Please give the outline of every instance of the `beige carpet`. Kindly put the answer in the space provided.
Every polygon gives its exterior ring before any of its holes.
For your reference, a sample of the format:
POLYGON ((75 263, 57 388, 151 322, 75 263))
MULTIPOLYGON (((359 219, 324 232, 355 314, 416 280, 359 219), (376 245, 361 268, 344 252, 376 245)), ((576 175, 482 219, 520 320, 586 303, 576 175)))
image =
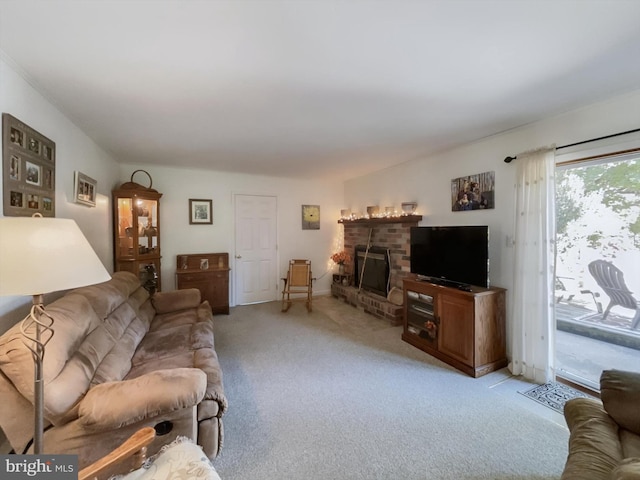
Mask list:
POLYGON ((533 413, 492 387, 491 375, 475 380, 400 340, 401 329, 330 297, 315 298, 313 314, 307 313, 303 305, 294 304, 287 313, 281 313, 278 302, 233 308, 229 316, 215 316, 216 347, 224 373, 224 381, 230 407, 224 418, 225 438, 222 453, 214 463, 223 480, 379 479, 536 480, 559 478, 566 458, 568 435, 566 428, 533 413))

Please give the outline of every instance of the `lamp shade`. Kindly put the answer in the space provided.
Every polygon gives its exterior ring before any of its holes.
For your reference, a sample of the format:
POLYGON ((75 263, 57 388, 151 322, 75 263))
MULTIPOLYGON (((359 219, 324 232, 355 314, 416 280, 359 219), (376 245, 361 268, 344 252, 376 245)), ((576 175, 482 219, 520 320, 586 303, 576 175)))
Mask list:
POLYGON ((104 282, 110 279, 109 274, 74 220, 57 218, 31 217, 0 217, 0 295, 39 295, 104 282))

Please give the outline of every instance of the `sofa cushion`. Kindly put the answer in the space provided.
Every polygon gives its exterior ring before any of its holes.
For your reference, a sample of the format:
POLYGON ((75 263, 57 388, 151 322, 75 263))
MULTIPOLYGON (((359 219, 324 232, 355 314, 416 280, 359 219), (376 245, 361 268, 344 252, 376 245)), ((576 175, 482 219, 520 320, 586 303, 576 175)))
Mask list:
POLYGON ((160 358, 168 356, 174 356, 182 351, 190 351, 202 348, 214 348, 213 333, 213 327, 211 323, 200 322, 182 325, 171 328, 161 329, 153 331, 149 331, 139 345, 132 359, 132 365, 138 365, 144 363, 153 362, 160 358))
MULTIPOLYGON (((47 345, 43 373, 47 392, 45 396, 45 415, 48 417, 60 415, 68 410, 87 391, 96 366, 91 364, 91 360, 83 350, 86 338, 102 324, 85 297, 71 293, 45 307, 46 312, 54 319, 53 329, 55 333, 47 345), (71 369, 75 372, 73 382, 63 385, 63 379, 71 369)), ((0 343, 0 368, 19 392, 31 402, 34 403, 34 386, 33 359, 31 353, 24 345, 19 323, 4 334, 0 343)), ((30 328, 31 333, 36 328, 30 328)))
MULTIPOLYGON (((163 329, 176 327, 176 326, 202 322, 212 324, 211 308, 206 301, 196 306, 191 308, 177 310, 156 315, 150 326, 150 331, 154 331, 163 329)), ((180 290, 181 292, 185 290, 180 290)))
POLYGON ((173 368, 151 372, 131 380, 104 383, 91 388, 79 406, 79 421, 88 428, 110 429, 117 428, 173 411, 197 405, 204 398, 206 387, 206 375, 201 370, 194 368, 173 368))
POLYGON ((615 370, 607 370, 602 372, 600 380, 601 393, 601 397, 604 408, 617 424, 626 429, 636 434, 640 435, 640 373, 615 370))
POLYGON ((121 281, 116 283, 113 279, 110 282, 83 287, 73 290, 73 293, 81 295, 87 299, 91 304, 94 310, 100 319, 104 320, 128 298, 129 293, 121 281))
POLYGON ((193 288, 191 289, 187 289, 156 293, 152 298, 152 302, 156 312, 160 314, 191 308, 195 308, 201 304, 201 292, 197 289, 193 288))
POLYGON ((630 458, 624 460, 612 473, 611 480, 640 480, 640 458, 630 458))

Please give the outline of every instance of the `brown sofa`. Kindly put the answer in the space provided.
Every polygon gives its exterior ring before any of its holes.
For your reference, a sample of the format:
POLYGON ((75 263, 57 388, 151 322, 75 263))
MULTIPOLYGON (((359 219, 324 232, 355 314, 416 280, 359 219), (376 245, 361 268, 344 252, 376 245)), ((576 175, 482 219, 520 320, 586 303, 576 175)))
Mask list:
MULTIPOLYGON (((222 444, 222 417, 227 405, 222 382, 222 374, 214 347, 213 316, 208 303, 200 301, 200 291, 193 289, 157 293, 151 298, 133 273, 117 272, 108 282, 75 290, 46 306, 46 310, 55 319, 53 337, 47 346, 44 361, 45 452, 78 454, 81 468, 111 451, 143 426, 155 427, 158 435, 149 449, 150 455, 180 435, 195 439, 212 460, 219 452, 222 444)), ((16 453, 29 453, 33 434, 33 366, 31 354, 24 345, 18 324, 0 337, 0 424, 16 453)))
POLYGON ((565 404, 564 413, 570 433, 568 458, 561 479, 566 480, 640 480, 640 373, 609 370, 602 373, 600 383, 602 400, 581 398, 572 399, 565 404))

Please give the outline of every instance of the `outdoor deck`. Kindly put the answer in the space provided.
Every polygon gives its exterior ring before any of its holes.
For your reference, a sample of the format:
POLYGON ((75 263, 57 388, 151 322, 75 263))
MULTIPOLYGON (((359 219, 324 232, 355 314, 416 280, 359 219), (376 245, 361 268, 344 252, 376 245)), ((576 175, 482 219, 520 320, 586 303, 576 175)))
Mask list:
POLYGON ((602 314, 583 306, 570 303, 561 302, 556 304, 556 320, 557 324, 556 341, 556 364, 559 375, 568 377, 568 379, 592 388, 599 389, 599 378, 602 370, 609 369, 640 370, 640 330, 631 330, 630 325, 633 311, 629 310, 629 317, 615 312, 610 313, 603 323, 602 314))

